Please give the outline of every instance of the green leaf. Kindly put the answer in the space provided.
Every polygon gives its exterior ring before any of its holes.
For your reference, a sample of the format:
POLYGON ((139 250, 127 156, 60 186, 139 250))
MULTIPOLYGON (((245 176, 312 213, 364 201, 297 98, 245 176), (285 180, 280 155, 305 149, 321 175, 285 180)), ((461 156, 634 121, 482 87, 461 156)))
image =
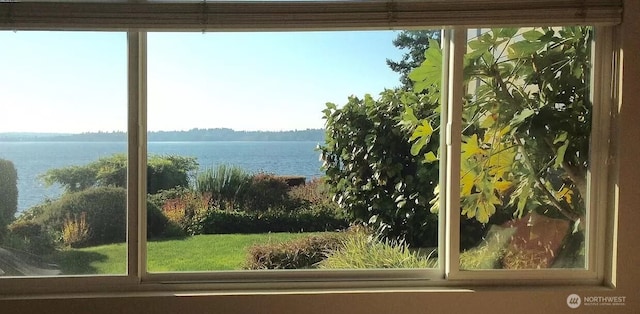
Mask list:
POLYGON ((517 28, 501 28, 503 29, 499 29, 498 36, 500 37, 507 38, 511 38, 516 35, 519 29, 517 28))
POLYGON ((514 59, 521 58, 526 56, 530 56, 537 53, 538 51, 544 47, 544 43, 524 41, 520 41, 512 44, 508 48, 508 52, 509 58, 514 59))
POLYGON ((430 163, 434 162, 438 160, 437 156, 432 152, 431 151, 425 154, 424 155, 424 162, 426 163, 430 163))
POLYGON ((479 39, 475 39, 477 40, 472 40, 468 42, 469 49, 470 48, 474 50, 478 50, 489 51, 487 50, 491 47, 491 43, 489 42, 482 41, 479 39))
POLYGON ((555 160, 554 167, 556 168, 561 168, 564 161, 565 154, 569 144, 569 142, 567 139, 561 147, 558 148, 556 155, 557 155, 555 160))
POLYGON ((566 141, 568 134, 567 132, 561 132, 561 133, 557 135, 553 142, 553 144, 555 144, 566 141))
POLYGON ((414 113, 413 109, 411 107, 407 107, 404 112, 401 119, 404 121, 402 122, 407 122, 413 124, 417 124, 418 122, 418 120, 414 113))
POLYGON ((409 75, 410 79, 415 82, 414 89, 416 92, 420 92, 429 87, 434 85, 438 90, 441 86, 442 68, 442 53, 439 44, 436 40, 429 39, 429 47, 425 52, 425 61, 417 68, 412 71, 409 75))
POLYGON ((410 151, 411 155, 416 156, 420 153, 421 149, 426 145, 428 138, 420 137, 417 141, 412 144, 411 149, 410 151))
POLYGON ((539 40, 543 35, 544 37, 544 33, 541 32, 536 30, 532 30, 522 33, 523 38, 529 41, 535 41, 539 40))
POLYGON ((527 108, 525 108, 519 113, 515 115, 514 116, 510 123, 511 126, 516 126, 520 124, 526 119, 534 114, 535 112, 534 110, 527 108))

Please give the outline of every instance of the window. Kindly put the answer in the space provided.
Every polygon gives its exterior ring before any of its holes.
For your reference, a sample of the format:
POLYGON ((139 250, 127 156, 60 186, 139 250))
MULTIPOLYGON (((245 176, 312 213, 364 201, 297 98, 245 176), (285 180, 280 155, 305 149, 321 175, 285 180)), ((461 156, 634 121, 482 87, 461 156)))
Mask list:
POLYGON ((476 30, 468 30, 467 70, 465 76, 467 91, 462 111, 462 134, 460 176, 461 186, 460 265, 462 269, 494 268, 496 261, 482 252, 496 246, 505 252, 498 267, 507 269, 586 268, 586 237, 592 238, 597 234, 589 225, 593 212, 588 209, 591 202, 587 186, 589 170, 595 168, 590 152, 593 107, 603 105, 590 99, 593 28, 589 27, 571 27, 557 28, 544 27, 539 28, 476 30), (478 226, 477 222, 484 222, 490 227, 481 245, 469 250, 467 234, 472 234, 478 226), (532 49, 537 52, 530 57, 532 49))
POLYGON ((8 185, 17 188, 18 194, 3 192, 6 215, 19 218, 4 220, 2 270, 5 276, 46 276, 112 274, 126 274, 126 230, 127 186, 126 40, 124 33, 68 32, 1 32, 1 39, 6 45, 0 54, 4 74, 0 77, 6 111, 1 117, 2 135, 0 154, 5 171, 15 170, 16 175, 8 185), (78 250, 69 248, 93 247, 114 242, 121 242, 112 251, 113 263, 102 263, 102 256, 91 249, 78 250), (60 267, 50 267, 53 262, 60 267), (88 263, 76 263, 81 259, 88 263))
MULTIPOLYGON (((165 241, 166 236, 147 233, 147 263, 149 272, 277 269, 374 268, 376 264, 344 263, 335 252, 333 260, 324 257, 337 248, 347 232, 354 247, 365 244, 368 234, 348 227, 348 221, 339 206, 329 193, 329 180, 341 181, 341 174, 324 179, 324 171, 348 174, 347 167, 358 167, 361 179, 389 172, 385 169, 372 169, 373 162, 403 164, 403 170, 385 182, 369 182, 370 191, 360 191, 358 198, 368 200, 378 195, 386 202, 424 190, 434 190, 427 187, 428 180, 412 183, 396 195, 382 195, 406 178, 429 167, 410 154, 410 143, 397 124, 404 106, 377 100, 383 92, 397 98, 391 91, 402 83, 386 63, 387 58, 399 59, 400 52, 391 44, 399 32, 385 31, 310 32, 180 33, 148 33, 149 100, 147 122, 149 130, 147 144, 150 175, 160 153, 194 158, 191 182, 171 183, 169 177, 161 177, 161 186, 182 186, 159 194, 155 183, 149 175, 148 194, 153 195, 156 204, 171 220, 178 235, 188 235, 187 240, 165 241), (357 149, 365 138, 378 137, 377 142, 370 141, 366 160, 363 153, 343 158, 338 150, 357 149), (174 263, 163 255, 173 251, 171 245, 180 245, 180 263, 174 263), (286 252, 295 248, 304 252, 287 259, 286 252), (371 116, 363 111, 377 110, 375 121, 363 122, 371 116), (325 144, 325 133, 331 131, 334 145, 325 144), (344 122, 328 123, 338 115, 346 116, 344 122), (268 259, 270 254, 283 254, 282 261, 268 259), (400 142, 393 147, 376 144, 390 141, 400 142), (319 159, 320 152, 317 147, 324 147, 324 161, 319 159), (344 164, 331 164, 328 160, 335 157, 344 164), (328 102, 341 109, 329 109, 328 102), (325 124, 334 126, 326 131, 325 124), (383 129, 393 128, 393 133, 383 129)), ((425 211, 408 221, 413 224, 426 224, 419 232, 392 225, 391 236, 400 236, 412 245, 424 246, 424 250, 435 251, 438 245, 437 215, 425 211)), ((389 263, 388 268, 432 267, 436 265, 435 252, 429 261, 407 251, 403 252, 412 262, 389 263)), ((367 183, 353 184, 337 193, 347 195, 367 183)), ((425 207, 407 204, 401 209, 406 212, 425 207)), ((377 213, 373 210, 356 218, 368 220, 377 213)), ((364 210, 367 203, 361 201, 351 205, 364 210)), ((423 34, 437 38, 439 31, 430 31, 423 34)), ((437 169, 432 171, 432 182, 438 181, 437 169)), ((416 114, 422 117, 427 109, 416 109, 416 114)), ((402 246, 393 244, 393 249, 402 250, 402 246)), ((374 245, 385 247, 383 242, 374 245)))
MULTIPOLYGON (((537 57, 544 59, 543 45, 553 45, 553 41, 539 43, 548 32, 559 33, 558 42, 574 37, 554 25, 577 22, 566 18, 566 11, 559 13, 532 5, 527 15, 542 19, 534 22, 541 28, 501 29, 471 29, 456 27, 444 29, 441 43, 434 40, 430 45, 434 54, 440 53, 441 62, 430 61, 433 72, 412 74, 415 80, 424 80, 422 100, 440 91, 440 96, 427 100, 443 106, 433 111, 442 115, 431 120, 406 112, 399 123, 412 130, 413 155, 424 156, 424 163, 440 163, 436 194, 440 195, 437 211, 437 250, 428 250, 427 257, 437 256, 437 266, 409 270, 375 271, 326 271, 193 273, 202 270, 218 270, 218 268, 199 269, 174 267, 168 268, 149 262, 155 259, 150 240, 156 231, 152 223, 167 224, 158 214, 159 209, 145 193, 163 191, 167 176, 156 185, 153 177, 171 174, 171 167, 192 168, 189 160, 154 157, 153 131, 162 130, 159 116, 190 108, 188 103, 163 110, 163 102, 195 101, 193 91, 211 88, 204 80, 189 81, 194 74, 182 74, 184 69, 206 70, 206 50, 199 46, 201 37, 193 44, 186 43, 194 34, 153 33, 157 30, 301 30, 335 28, 344 29, 424 26, 425 6, 418 2, 372 3, 259 3, 179 4, 179 9, 168 4, 156 3, 129 7, 125 4, 71 4, 66 14, 75 19, 61 20, 54 14, 35 17, 27 14, 29 8, 48 4, 7 4, 7 26, 19 28, 141 28, 142 32, 128 31, 129 109, 128 126, 128 178, 128 234, 126 275, 101 278, 110 282, 144 290, 144 285, 165 282, 217 281, 222 282, 296 282, 311 283, 329 280, 347 280, 377 283, 399 281, 412 282, 428 279, 447 285, 458 280, 477 279, 479 283, 507 279, 544 280, 554 278, 558 282, 596 283, 602 281, 604 269, 604 219, 607 215, 606 184, 594 175, 581 174, 578 179, 586 184, 587 189, 576 179, 569 180, 563 167, 564 162, 579 166, 568 157, 583 158, 588 151, 589 169, 606 177, 605 165, 596 163, 606 147, 606 131, 589 138, 588 128, 607 129, 606 120, 609 104, 599 92, 605 94, 609 86, 605 84, 613 74, 606 68, 611 61, 610 28, 601 25, 586 30, 597 37, 593 44, 585 39, 581 47, 592 51, 581 56, 591 67, 571 70, 567 75, 581 80, 572 87, 535 84, 526 69, 538 67, 537 57), (543 264, 527 264, 522 271, 488 270, 496 264, 488 260, 470 267, 463 263, 467 249, 474 246, 479 250, 491 246, 492 236, 513 231, 514 226, 490 228, 482 225, 478 234, 471 232, 473 245, 466 247, 463 236, 469 230, 460 214, 473 218, 480 224, 488 222, 496 205, 510 203, 512 211, 529 211, 535 202, 556 205, 554 216, 563 215, 561 208, 579 204, 584 220, 570 213, 572 223, 555 229, 584 231, 585 241, 578 241, 574 255, 585 254, 574 264, 560 268, 573 268, 568 272, 547 269, 531 271, 543 264), (557 87, 581 95, 580 103, 593 102, 593 118, 577 114, 562 122, 583 123, 573 131, 586 133, 588 147, 572 147, 574 138, 568 132, 552 134, 551 145, 556 157, 536 160, 545 169, 526 170, 537 174, 518 181, 512 178, 524 172, 491 169, 492 157, 511 160, 504 167, 525 167, 532 153, 541 154, 533 147, 537 137, 513 139, 511 148, 493 145, 502 136, 503 126, 493 133, 487 128, 503 124, 525 130, 542 107, 564 114, 577 96, 562 94, 572 100, 547 99, 557 87), (136 18, 100 22, 84 12, 98 12, 111 17, 122 9, 130 9, 136 18), (468 69, 482 71, 483 64, 489 70, 512 76, 506 89, 490 78, 492 73, 468 73, 468 69), (522 196, 523 181, 548 194, 540 201, 522 196), (484 170, 496 189, 484 191, 479 181, 484 170), (167 70, 163 57, 180 59, 184 66, 167 70), (501 60, 504 50, 517 56, 536 55, 519 63, 520 59, 501 60), (511 97, 522 97, 513 103, 518 109, 510 107, 498 92, 508 92, 511 97), (472 169, 468 162, 475 159, 489 166, 483 169, 472 169), (176 57, 182 48, 195 55, 176 57), (186 42, 167 44, 172 37, 186 42), (474 215, 467 203, 476 202, 474 215), (170 89, 181 90, 180 94, 165 92, 170 89), (435 129, 443 140, 436 142, 435 129), (510 189, 510 202, 503 193, 510 189), (499 116, 513 110, 507 119, 499 116), (479 32, 479 38, 466 38, 479 32), (547 88, 552 88, 550 93, 542 95, 547 88), (474 173, 469 183, 467 173, 474 173), (479 202, 480 195, 488 202, 479 202), (174 271, 192 271, 183 274, 174 271), (170 16, 164 14, 184 12, 170 16), (427 80, 429 74, 436 79, 427 80)), ((602 5, 600 15, 581 17, 579 24, 603 23, 609 25, 618 22, 617 7, 602 5)), ((546 213, 542 207, 538 215, 518 213, 519 223, 537 224, 546 213)), ((508 17, 489 20, 490 10, 482 10, 482 16, 469 24, 499 23, 508 17)), ((201 105, 183 119, 197 121, 208 108, 201 105)), ((470 16, 477 8, 473 6, 452 19, 463 25, 465 13, 470 16)), ((250 88, 242 97, 250 98, 253 91, 263 87, 247 79, 250 88)), ((579 53, 572 50, 552 55, 561 59, 579 53)), ((450 25, 441 17, 428 20, 436 25, 450 25)), ((394 205, 400 210, 407 204, 396 198, 394 205)), ((99 282, 99 278, 85 277, 83 282, 99 282)), ((564 75, 563 69, 542 75, 564 75)), ((446 4, 438 12, 447 18, 446 4)), ((217 43, 227 33, 216 33, 217 43)), ((373 215, 368 222, 375 223, 380 216, 373 215)), ((580 10, 561 3, 565 10, 580 10)), ((232 33, 231 37, 240 38, 246 34, 232 33)), ((543 245, 554 256, 557 251, 543 245)), ((518 256, 513 265, 527 257, 518 256)), ((164 250, 180 251, 168 246, 164 250)))

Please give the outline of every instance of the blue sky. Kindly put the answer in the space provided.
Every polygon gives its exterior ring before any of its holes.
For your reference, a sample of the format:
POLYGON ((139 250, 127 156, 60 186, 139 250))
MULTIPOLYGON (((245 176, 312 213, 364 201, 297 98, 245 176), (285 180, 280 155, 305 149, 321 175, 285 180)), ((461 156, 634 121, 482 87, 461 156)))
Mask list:
MULTIPOLYGON (((322 112, 327 101, 342 105, 350 95, 378 94, 385 88, 399 86, 397 74, 389 70, 385 58, 399 59, 402 52, 391 45, 398 32, 386 31, 366 32, 228 33, 149 33, 148 38, 148 124, 149 130, 179 130, 226 127, 238 130, 285 130, 323 127, 322 112)), ((0 132, 80 132, 126 130, 126 33, 60 32, 0 32, 0 90, 3 112, 0 116, 0 132)))

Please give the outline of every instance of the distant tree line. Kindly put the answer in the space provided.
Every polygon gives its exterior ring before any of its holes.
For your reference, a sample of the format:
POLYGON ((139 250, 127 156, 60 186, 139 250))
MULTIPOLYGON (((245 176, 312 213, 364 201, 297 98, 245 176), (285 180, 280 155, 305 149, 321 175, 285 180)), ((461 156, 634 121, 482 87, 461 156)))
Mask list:
MULTIPOLYGON (((227 128, 203 129, 196 128, 186 131, 157 131, 148 133, 148 140, 156 142, 171 141, 311 141, 324 142, 324 129, 313 129, 282 131, 237 131, 227 128)), ((0 141, 10 142, 21 141, 34 141, 38 142, 51 141, 78 142, 88 141, 99 142, 115 142, 126 141, 128 135, 124 132, 118 131, 112 132, 90 132, 78 134, 59 134, 23 133, 0 133, 0 141)))

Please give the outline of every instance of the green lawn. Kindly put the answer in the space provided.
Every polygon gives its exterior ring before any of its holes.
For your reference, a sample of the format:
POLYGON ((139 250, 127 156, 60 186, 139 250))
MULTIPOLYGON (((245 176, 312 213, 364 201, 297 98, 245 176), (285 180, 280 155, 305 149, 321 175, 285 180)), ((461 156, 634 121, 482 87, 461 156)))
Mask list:
MULTIPOLYGON (((307 236, 318 233, 270 233, 268 234, 235 234, 199 235, 177 240, 149 241, 148 246, 148 271, 153 272, 186 271, 237 270, 243 267, 247 254, 247 249, 254 244, 280 242, 307 236)), ((87 248, 66 250, 56 253, 53 258, 60 267, 63 273, 68 275, 83 274, 124 274, 126 267, 126 244, 112 244, 87 248)))

